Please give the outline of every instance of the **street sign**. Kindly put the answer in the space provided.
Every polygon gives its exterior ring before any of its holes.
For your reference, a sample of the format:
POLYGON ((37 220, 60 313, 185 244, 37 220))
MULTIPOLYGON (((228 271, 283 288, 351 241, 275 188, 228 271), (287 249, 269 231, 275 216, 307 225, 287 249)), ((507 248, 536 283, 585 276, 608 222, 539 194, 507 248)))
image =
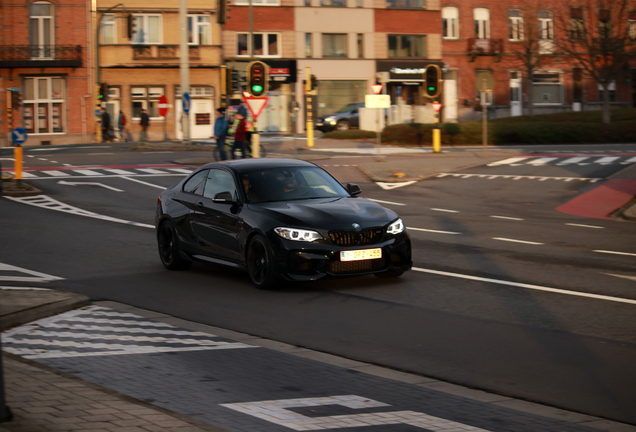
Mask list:
POLYGON ((259 98, 255 97, 243 97, 254 119, 256 120, 263 110, 269 101, 269 97, 263 97, 259 98))
POLYGON ((432 103, 431 105, 435 112, 437 113, 441 110, 442 106, 442 104, 440 103, 432 103))
POLYGON ((365 108, 390 108, 391 104, 390 95, 365 95, 365 108))
POLYGON ((371 85, 372 91, 373 89, 374 94, 378 95, 382 91, 383 85, 381 84, 374 84, 376 85, 371 85))
POLYGON ((168 101, 166 96, 162 95, 159 99, 158 110, 160 116, 164 117, 167 115, 169 107, 168 101))
POLYGON ((27 139, 28 135, 26 129, 25 129, 21 127, 18 127, 13 129, 11 134, 11 138, 14 143, 18 145, 23 144, 27 139))
POLYGON ((184 113, 189 114, 191 103, 191 98, 190 93, 187 92, 183 94, 182 99, 182 105, 184 113))
POLYGON ((9 91, 15 92, 19 92, 20 90, 20 88, 8 88, 9 91))
POLYGON ((94 113, 95 115, 95 117, 100 117, 101 113, 101 110, 99 109, 95 109, 94 113))

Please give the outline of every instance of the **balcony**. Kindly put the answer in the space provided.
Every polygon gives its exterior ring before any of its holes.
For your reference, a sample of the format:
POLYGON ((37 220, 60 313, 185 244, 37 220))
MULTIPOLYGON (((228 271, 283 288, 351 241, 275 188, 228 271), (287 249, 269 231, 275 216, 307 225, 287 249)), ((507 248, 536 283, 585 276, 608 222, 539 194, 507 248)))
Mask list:
POLYGON ((0 46, 0 68, 32 68, 55 67, 68 67, 75 68, 82 67, 82 46, 73 46, 47 45, 31 45, 27 46, 0 46))
POLYGON ((470 62, 474 61, 477 56, 494 56, 496 63, 500 61, 503 54, 503 39, 484 39, 470 38, 468 41, 468 46, 467 50, 470 62))

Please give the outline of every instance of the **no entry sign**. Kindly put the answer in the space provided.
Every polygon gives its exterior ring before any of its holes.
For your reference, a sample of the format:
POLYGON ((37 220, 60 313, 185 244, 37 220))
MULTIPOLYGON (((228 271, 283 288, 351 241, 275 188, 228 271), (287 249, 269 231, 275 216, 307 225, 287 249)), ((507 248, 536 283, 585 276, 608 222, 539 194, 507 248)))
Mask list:
POLYGON ((169 106, 167 98, 164 94, 159 99, 158 109, 159 113, 159 115, 164 117, 168 114, 169 106))

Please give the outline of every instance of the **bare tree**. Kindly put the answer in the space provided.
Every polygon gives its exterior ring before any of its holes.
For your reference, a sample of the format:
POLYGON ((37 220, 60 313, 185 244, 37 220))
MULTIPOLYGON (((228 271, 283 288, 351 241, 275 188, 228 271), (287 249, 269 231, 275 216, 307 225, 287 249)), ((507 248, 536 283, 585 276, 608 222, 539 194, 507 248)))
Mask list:
POLYGON ((636 0, 561 0, 556 14, 559 33, 566 36, 555 39, 558 51, 568 60, 583 70, 585 75, 595 80, 603 88, 603 123, 611 123, 610 104, 610 88, 611 84, 617 85, 621 71, 630 58, 635 55, 635 46, 629 42, 628 23, 628 12, 636 7, 636 0))

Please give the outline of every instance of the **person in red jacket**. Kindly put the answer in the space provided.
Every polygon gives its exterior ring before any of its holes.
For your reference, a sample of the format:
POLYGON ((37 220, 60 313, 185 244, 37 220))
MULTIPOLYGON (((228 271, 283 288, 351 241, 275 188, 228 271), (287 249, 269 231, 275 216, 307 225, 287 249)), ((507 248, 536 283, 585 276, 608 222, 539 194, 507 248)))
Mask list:
POLYGON ((234 137, 234 141, 232 149, 232 157, 235 158, 235 150, 240 147, 241 150, 242 158, 246 158, 246 150, 245 146, 246 134, 246 125, 244 116, 237 112, 234 117, 235 118, 234 137))

